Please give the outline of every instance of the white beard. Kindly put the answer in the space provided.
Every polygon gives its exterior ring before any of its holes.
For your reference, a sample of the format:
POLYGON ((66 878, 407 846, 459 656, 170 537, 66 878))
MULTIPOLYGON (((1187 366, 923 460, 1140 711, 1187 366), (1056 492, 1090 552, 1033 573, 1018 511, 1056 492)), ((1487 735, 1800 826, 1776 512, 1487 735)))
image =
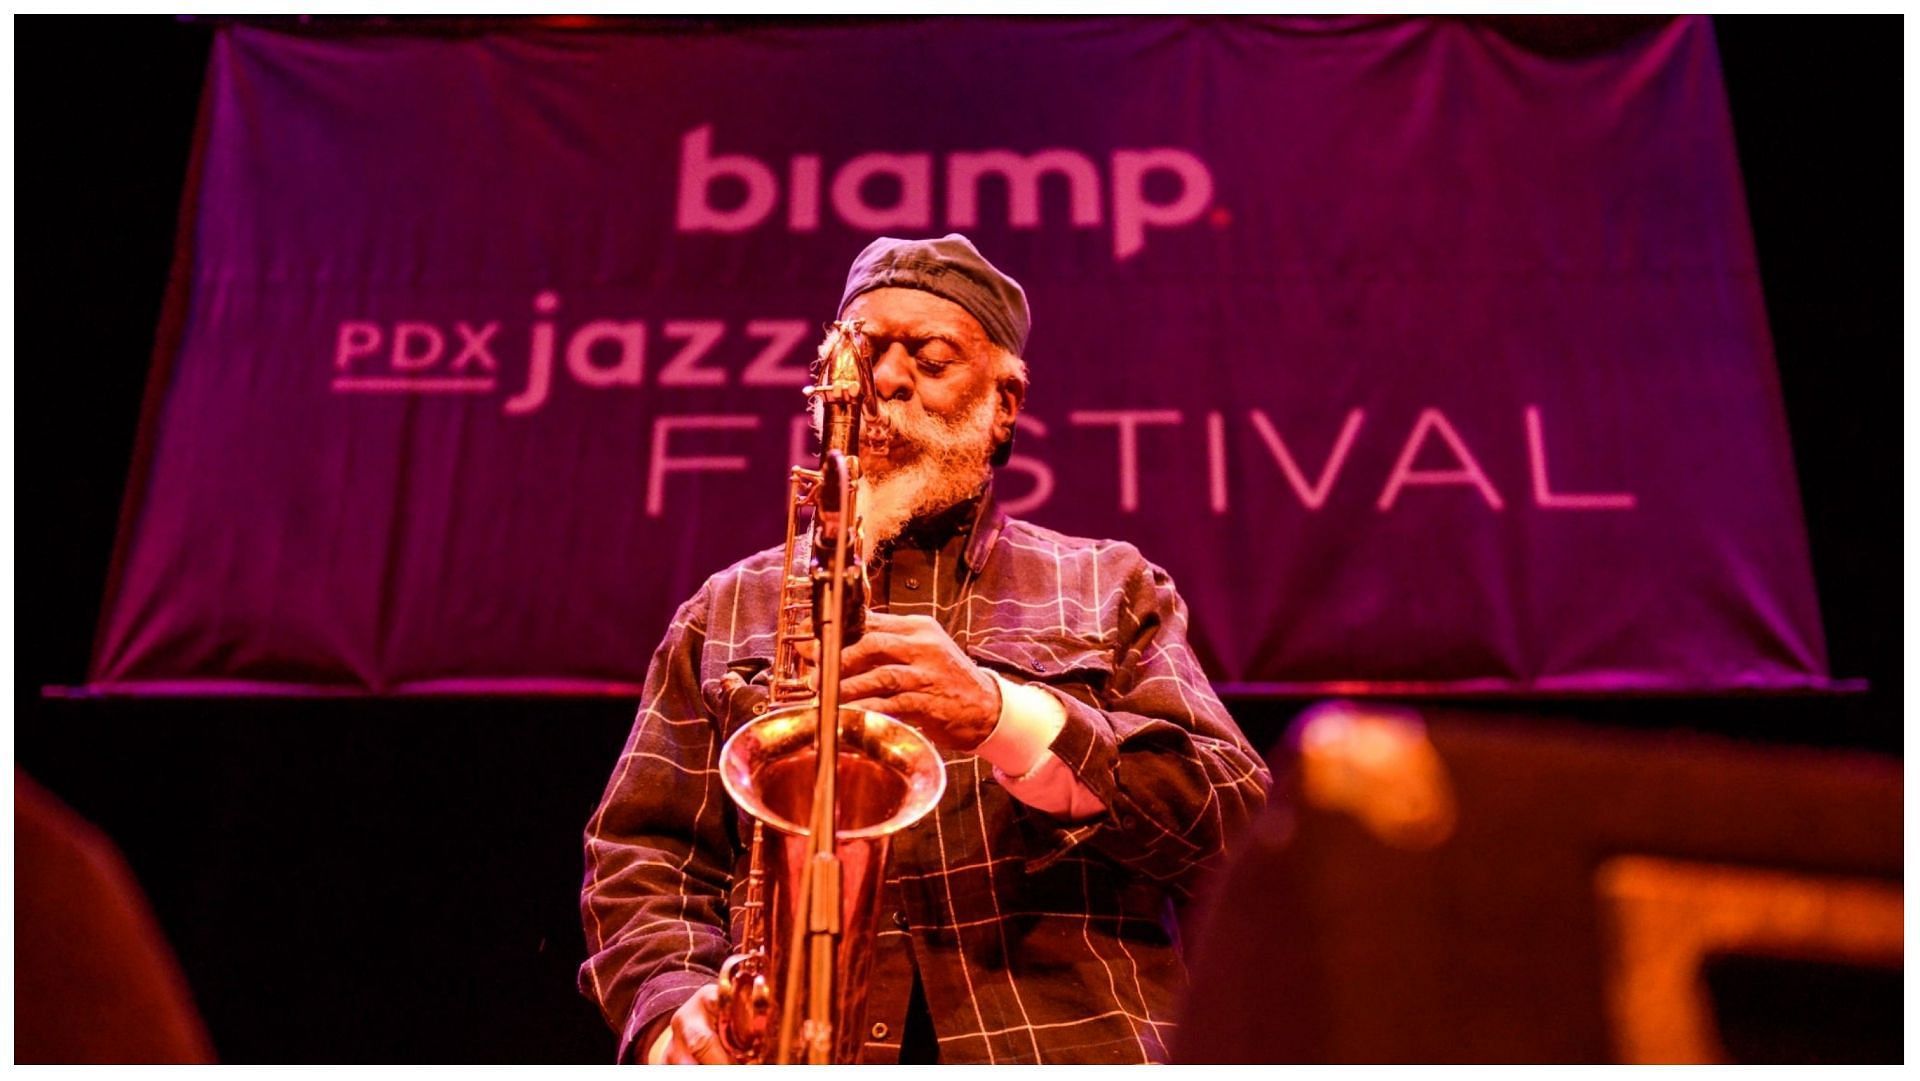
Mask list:
POLYGON ((909 406, 896 402, 880 402, 880 417, 864 421, 889 448, 885 454, 862 454, 863 475, 860 482, 863 557, 870 557, 875 547, 898 536, 909 522, 945 509, 977 494, 990 478, 996 396, 989 389, 967 412, 950 420, 929 416, 917 404, 909 406))

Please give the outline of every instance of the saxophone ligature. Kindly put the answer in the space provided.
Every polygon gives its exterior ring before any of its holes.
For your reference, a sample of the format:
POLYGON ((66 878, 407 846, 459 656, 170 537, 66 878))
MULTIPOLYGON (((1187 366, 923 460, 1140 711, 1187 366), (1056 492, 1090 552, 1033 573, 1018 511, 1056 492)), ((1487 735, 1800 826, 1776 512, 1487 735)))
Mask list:
POLYGON ((723 786, 753 823, 740 939, 720 971, 719 1037, 732 1058, 747 1063, 845 1063, 857 1061, 865 1040, 861 1027, 879 920, 880 893, 891 837, 933 810, 947 780, 940 755, 926 735, 895 718, 838 704, 839 652, 861 636, 867 606, 858 499, 860 426, 874 407, 871 350, 857 320, 831 323, 805 392, 818 424, 821 447, 818 469, 792 468, 788 481, 784 567, 766 712, 728 738, 719 758, 723 786), (810 678, 801 646, 812 642, 815 678, 810 678), (809 520, 804 552, 798 542, 803 512, 809 520))

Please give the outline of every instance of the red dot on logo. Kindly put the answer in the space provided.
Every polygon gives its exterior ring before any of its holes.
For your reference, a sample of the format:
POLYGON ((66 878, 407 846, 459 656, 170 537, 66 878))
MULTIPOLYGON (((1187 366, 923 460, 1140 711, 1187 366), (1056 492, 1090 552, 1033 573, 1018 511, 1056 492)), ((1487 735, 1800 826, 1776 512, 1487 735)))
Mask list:
POLYGON ((1223 228, 1231 224, 1232 218, 1231 212, 1223 206, 1216 206, 1211 211, 1208 219, 1211 225, 1216 228, 1223 228))

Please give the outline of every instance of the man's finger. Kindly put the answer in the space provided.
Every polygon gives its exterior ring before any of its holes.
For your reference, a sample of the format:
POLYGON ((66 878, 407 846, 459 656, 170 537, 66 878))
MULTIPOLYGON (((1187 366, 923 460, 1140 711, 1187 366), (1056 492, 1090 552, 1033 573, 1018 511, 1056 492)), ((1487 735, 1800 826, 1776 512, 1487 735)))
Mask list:
POLYGON ((672 1036, 668 1049, 668 1060, 686 1064, 724 1065, 733 1063, 712 1027, 717 1024, 718 986, 708 985, 699 991, 675 1013, 671 1023, 672 1036))
POLYGON ((927 696, 912 691, 900 695, 860 699, 845 703, 849 707, 887 715, 910 725, 929 738, 936 746, 956 750, 971 750, 963 745, 946 729, 940 718, 924 712, 928 704, 927 696))
POLYGON ((906 615, 881 611, 869 611, 867 615, 867 623, 870 628, 897 634, 905 634, 930 626, 938 630, 938 623, 929 616, 923 615, 906 615))
POLYGON ((883 714, 899 719, 904 719, 896 712, 897 704, 893 698, 887 697, 880 698, 868 698, 855 700, 844 703, 845 707, 883 714))
POLYGON ((915 649, 914 641, 894 633, 870 629, 860 640, 842 651, 841 664, 843 673, 852 674, 886 663, 911 663, 915 649))
POLYGON ((700 1064, 727 1065, 734 1062, 726 1052, 717 1037, 711 1031, 690 1034, 686 1047, 700 1064))
POLYGON ((847 676, 840 681, 840 695, 843 702, 873 696, 894 695, 923 683, 917 670, 901 665, 884 665, 873 669, 847 676))
POLYGON ((724 1065, 734 1064, 734 1060, 728 1055, 718 1038, 710 1032, 683 1033, 678 1025, 670 1038, 666 1049, 665 1060, 671 1064, 691 1065, 695 1064, 724 1065))

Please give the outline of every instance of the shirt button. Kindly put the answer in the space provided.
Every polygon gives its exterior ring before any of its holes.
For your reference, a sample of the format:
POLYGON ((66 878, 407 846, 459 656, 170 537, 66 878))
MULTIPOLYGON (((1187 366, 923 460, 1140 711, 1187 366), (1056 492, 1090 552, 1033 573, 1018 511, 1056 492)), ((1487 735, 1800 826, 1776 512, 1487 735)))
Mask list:
POLYGON ((908 578, 906 583, 909 589, 913 589, 917 590, 920 586, 919 578, 910 576, 908 578))
POLYGON ((889 1028, 887 1024, 883 1022, 875 1022, 870 1029, 872 1038, 877 1040, 885 1038, 889 1032, 889 1028))
POLYGON ((895 927, 902 930, 908 929, 909 924, 908 919, 904 911, 896 910, 891 914, 891 919, 895 927))

